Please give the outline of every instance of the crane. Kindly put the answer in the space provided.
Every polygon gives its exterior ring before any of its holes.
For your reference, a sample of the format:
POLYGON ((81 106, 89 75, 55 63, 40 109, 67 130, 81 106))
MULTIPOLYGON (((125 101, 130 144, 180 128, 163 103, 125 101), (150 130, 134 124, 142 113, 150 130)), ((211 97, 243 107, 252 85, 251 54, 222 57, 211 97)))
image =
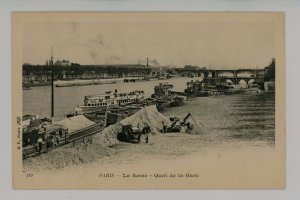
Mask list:
POLYGON ((190 119, 190 117, 195 121, 191 114, 192 113, 188 113, 182 120, 182 122, 180 118, 175 117, 173 118, 173 122, 170 126, 166 128, 166 132, 180 132, 184 126, 186 128, 187 132, 190 132, 193 128, 193 126, 188 122, 187 121, 189 117, 190 119), (181 123, 178 123, 179 122, 181 123))

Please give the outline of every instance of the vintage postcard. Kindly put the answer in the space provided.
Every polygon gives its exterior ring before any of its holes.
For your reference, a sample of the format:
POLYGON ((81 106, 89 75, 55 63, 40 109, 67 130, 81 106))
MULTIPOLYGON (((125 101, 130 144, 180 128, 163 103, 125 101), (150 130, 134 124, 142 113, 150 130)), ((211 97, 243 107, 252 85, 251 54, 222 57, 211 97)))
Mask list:
POLYGON ((17 12, 12 14, 13 138, 13 188, 18 189, 285 189, 285 57, 284 13, 276 12, 222 12, 218 13, 184 12, 65 12, 17 12))

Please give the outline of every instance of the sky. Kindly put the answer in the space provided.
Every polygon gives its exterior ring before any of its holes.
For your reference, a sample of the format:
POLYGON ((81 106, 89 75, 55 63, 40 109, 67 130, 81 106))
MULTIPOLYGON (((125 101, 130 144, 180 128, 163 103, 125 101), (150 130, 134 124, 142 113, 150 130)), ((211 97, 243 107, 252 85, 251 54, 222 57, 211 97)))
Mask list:
POLYGON ((146 64, 146 58, 148 57, 151 65, 182 67, 186 65, 197 65, 201 67, 216 68, 261 68, 267 65, 275 55, 275 47, 274 24, 268 21, 244 20, 231 18, 231 20, 213 19, 196 19, 193 17, 186 17, 184 21, 179 18, 161 18, 152 16, 147 18, 105 17, 98 20, 72 20, 60 22, 55 22, 51 21, 47 22, 35 21, 25 23, 22 30, 23 42, 23 59, 24 63, 38 64, 45 64, 46 60, 50 58, 51 54, 51 47, 53 47, 54 56, 54 60, 58 60, 66 59, 73 63, 86 64, 146 64))

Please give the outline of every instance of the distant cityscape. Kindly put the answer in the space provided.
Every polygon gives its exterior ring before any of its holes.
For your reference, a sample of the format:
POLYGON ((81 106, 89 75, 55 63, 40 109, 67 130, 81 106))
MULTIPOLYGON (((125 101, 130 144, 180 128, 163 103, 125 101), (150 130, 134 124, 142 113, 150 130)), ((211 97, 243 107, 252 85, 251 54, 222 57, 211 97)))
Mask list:
MULTIPOLYGON (((205 67, 200 67, 196 65, 186 65, 183 67, 157 66, 153 66, 140 64, 124 64, 102 65, 81 65, 77 63, 73 63, 68 60, 58 60, 53 63, 54 80, 73 80, 80 79, 84 80, 95 79, 108 79, 112 78, 133 77, 162 77, 172 76, 195 77, 200 76, 203 71, 210 70, 205 67)), ((22 67, 23 83, 28 84, 47 85, 51 80, 51 68, 50 61, 47 60, 45 65, 33 65, 28 63, 24 63, 22 67)), ((262 76, 268 81, 275 81, 275 59, 272 59, 269 65, 261 68, 257 69, 260 74, 257 75, 262 76)))

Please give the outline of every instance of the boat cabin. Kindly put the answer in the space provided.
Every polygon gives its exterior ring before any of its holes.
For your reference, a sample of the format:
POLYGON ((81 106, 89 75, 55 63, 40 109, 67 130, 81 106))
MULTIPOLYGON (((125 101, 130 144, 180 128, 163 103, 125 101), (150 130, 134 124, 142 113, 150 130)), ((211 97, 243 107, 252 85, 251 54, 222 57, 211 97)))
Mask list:
POLYGON ((190 94, 197 93, 201 91, 202 91, 203 87, 204 87, 204 83, 197 80, 195 81, 191 80, 190 82, 187 82, 187 87, 185 91, 185 92, 190 94))
POLYGON ((110 93, 106 92, 106 94, 94 95, 85 96, 84 101, 84 106, 87 107, 106 107, 110 105, 114 105, 116 106, 121 105, 125 105, 127 104, 136 102, 141 99, 144 98, 144 91, 140 90, 136 90, 128 93, 117 93, 117 91, 114 92, 116 93, 110 93))
POLYGON ((170 84, 166 83, 160 83, 159 85, 154 87, 154 97, 157 98, 161 98, 168 97, 171 93, 171 91, 174 86, 170 84))

